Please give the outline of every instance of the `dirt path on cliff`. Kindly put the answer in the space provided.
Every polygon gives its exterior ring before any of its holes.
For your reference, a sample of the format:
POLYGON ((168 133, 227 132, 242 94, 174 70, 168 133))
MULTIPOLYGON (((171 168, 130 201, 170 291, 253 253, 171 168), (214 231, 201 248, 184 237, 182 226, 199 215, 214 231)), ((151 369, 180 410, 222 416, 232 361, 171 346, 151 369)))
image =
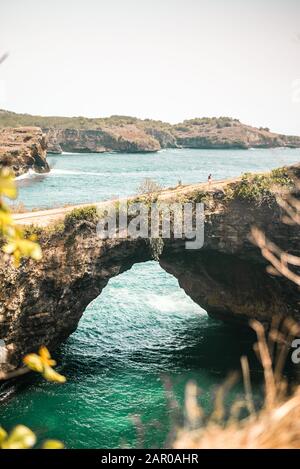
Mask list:
MULTIPOLYGON (((33 211, 21 213, 13 214, 13 217, 17 224, 24 225, 36 225, 44 227, 63 219, 66 214, 76 208, 80 208, 95 205, 100 208, 113 202, 119 200, 125 200, 124 198, 122 199, 113 199, 106 201, 97 202, 66 206, 50 209, 33 211)), ((228 184, 236 181, 240 178, 233 178, 231 179, 221 180, 212 182, 210 186, 208 183, 202 183, 179 186, 175 188, 169 188, 162 190, 159 196, 160 200, 168 199, 175 195, 177 196, 181 194, 184 195, 197 191, 213 192, 221 189, 228 184)), ((134 196, 128 197, 128 199, 133 199, 137 197, 135 194, 134 196)))

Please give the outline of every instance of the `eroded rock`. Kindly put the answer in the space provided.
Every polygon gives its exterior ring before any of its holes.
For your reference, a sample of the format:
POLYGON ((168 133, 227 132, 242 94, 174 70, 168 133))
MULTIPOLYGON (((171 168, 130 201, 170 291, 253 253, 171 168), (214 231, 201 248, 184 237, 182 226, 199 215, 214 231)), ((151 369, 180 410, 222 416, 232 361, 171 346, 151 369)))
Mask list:
MULTIPOLYGON (((290 316, 299 321, 300 317, 299 288, 283 277, 270 275, 266 270, 267 263, 256 246, 248 239, 253 224, 263 230, 281 248, 297 255, 300 251, 299 227, 282 223, 282 211, 273 196, 256 202, 232 193, 242 182, 238 179, 208 188, 202 184, 177 188, 164 194, 164 201, 175 202, 185 197, 185 201, 205 201, 205 245, 199 250, 186 250, 184 239, 164 239, 162 252, 159 259, 161 267, 176 277, 180 285, 191 298, 211 315, 224 321, 247 324, 249 320, 255 318, 269 324, 275 315, 290 316)), ((89 303, 99 295, 110 279, 131 268, 133 264, 154 259, 149 239, 113 239, 101 240, 96 235, 96 222, 83 216, 56 230, 42 231, 40 238, 44 256, 40 262, 25 260, 20 269, 16 269, 2 257, 0 268, 0 338, 4 339, 9 351, 11 365, 16 366, 22 356, 44 344, 53 350, 75 330, 81 317, 89 303)), ((287 170, 291 176, 299 177, 300 166, 295 166, 287 170)))
POLYGON ((46 156, 47 142, 45 136, 40 128, 34 127, 20 127, 18 128, 6 128, 0 129, 0 166, 6 166, 11 167, 14 171, 16 176, 26 173, 30 168, 36 172, 43 173, 49 172, 50 168, 46 160, 46 156))

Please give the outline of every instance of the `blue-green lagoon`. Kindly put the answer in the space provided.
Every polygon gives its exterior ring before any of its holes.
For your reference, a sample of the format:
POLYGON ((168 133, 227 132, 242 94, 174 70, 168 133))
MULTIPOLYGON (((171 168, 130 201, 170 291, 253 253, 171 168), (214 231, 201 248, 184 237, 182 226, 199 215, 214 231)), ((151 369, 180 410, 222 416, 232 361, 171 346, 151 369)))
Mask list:
MULTIPOLYGON (((33 375, 10 399, 0 405, 0 419, 7 428, 21 422, 36 430, 39 438, 55 437, 64 441, 68 448, 105 448, 137 445, 136 416, 141 419, 145 433, 142 444, 146 447, 164 446, 174 415, 166 395, 166 383, 172 382, 172 391, 179 404, 183 403, 185 383, 190 379, 196 380, 202 390, 200 401, 206 409, 210 407, 216 386, 223 381, 230 370, 238 368, 240 355, 249 355, 254 378, 258 386, 260 374, 252 352, 253 334, 213 320, 181 290, 175 278, 164 272, 155 261, 136 265, 130 270, 111 280, 100 296, 88 306, 76 331, 56 353, 60 370, 68 378, 65 385, 50 384, 33 375)), ((286 149, 251 150, 185 150, 166 150, 152 154, 120 154, 114 153, 49 155, 48 159, 52 169, 49 175, 29 175, 18 180, 19 198, 28 209, 98 201, 114 197, 134 194, 138 185, 147 177, 155 180, 165 187, 176 185, 179 179, 183 184, 205 181, 210 172, 215 180, 233 177, 249 171, 262 171, 300 161, 300 150, 286 149)), ((242 393, 242 386, 236 386, 235 393, 242 393)))

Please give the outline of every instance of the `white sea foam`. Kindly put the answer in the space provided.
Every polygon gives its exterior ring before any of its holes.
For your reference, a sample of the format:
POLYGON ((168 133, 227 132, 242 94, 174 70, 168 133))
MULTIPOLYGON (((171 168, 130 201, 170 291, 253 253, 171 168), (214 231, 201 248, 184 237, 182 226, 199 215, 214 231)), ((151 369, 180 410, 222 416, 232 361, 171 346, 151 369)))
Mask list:
POLYGON ((58 169, 54 168, 55 169, 51 169, 50 173, 48 173, 48 176, 53 176, 51 177, 60 176, 68 176, 72 175, 75 176, 80 176, 84 175, 89 176, 103 176, 107 175, 107 173, 97 172, 91 172, 72 170, 58 169))
POLYGON ((82 153, 68 152, 63 151, 63 152, 60 153, 60 155, 82 155, 82 153))
POLYGON ((165 313, 171 312, 194 311, 199 313, 206 312, 196 304, 187 296, 183 296, 182 292, 177 292, 167 295, 149 294, 148 299, 147 297, 147 302, 149 306, 158 310, 165 313))
MULTIPOLYGON (((52 168, 49 173, 44 173, 41 175, 49 177, 64 176, 79 176, 83 175, 90 176, 104 176, 108 174, 106 173, 94 172, 90 172, 71 170, 60 169, 52 168)), ((16 180, 21 180, 35 177, 40 175, 41 174, 37 173, 31 169, 30 168, 28 172, 17 177, 16 176, 16 180)))
POLYGON ((33 177, 37 175, 37 173, 35 173, 32 169, 28 169, 30 170, 26 173, 19 176, 14 179, 18 180, 27 179, 33 177))
POLYGON ((96 172, 88 171, 73 170, 61 169, 54 168, 46 175, 51 176, 62 176, 66 175, 67 176, 71 175, 76 176, 80 176, 84 175, 89 176, 101 176, 99 177, 108 176, 115 176, 120 177, 124 176, 129 178, 134 177, 141 179, 141 180, 146 177, 154 177, 158 176, 162 174, 169 174, 169 171, 153 171, 149 172, 145 171, 138 172, 118 171, 96 172))

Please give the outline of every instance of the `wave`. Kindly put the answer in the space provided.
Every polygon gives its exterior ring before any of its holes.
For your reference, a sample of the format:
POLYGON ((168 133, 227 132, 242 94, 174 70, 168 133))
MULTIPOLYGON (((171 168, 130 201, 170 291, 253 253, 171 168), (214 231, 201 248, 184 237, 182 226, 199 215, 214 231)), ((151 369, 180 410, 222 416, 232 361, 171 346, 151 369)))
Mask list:
POLYGON ((81 155, 84 153, 69 152, 63 151, 59 154, 62 155, 81 155))
POLYGON ((196 304, 187 296, 183 296, 181 292, 176 292, 166 295, 161 295, 152 293, 148 295, 147 302, 150 307, 158 310, 163 313, 176 312, 185 312, 187 311, 200 313, 205 312, 200 306, 196 304))
POLYGON ((51 169, 50 173, 48 173, 48 176, 56 176, 65 175, 67 176, 72 175, 79 176, 83 175, 90 176, 105 176, 109 173, 95 172, 91 172, 76 170, 55 169, 54 169, 51 169))
POLYGON ((36 177, 43 176, 51 177, 60 176, 86 176, 107 176, 108 173, 96 172, 89 172, 72 170, 68 170, 51 168, 49 173, 41 173, 43 174, 37 173, 31 169, 26 173, 19 176, 15 178, 17 181, 36 177))
POLYGON ((11 385, 10 387, 4 390, 0 393, 0 401, 1 403, 6 401, 10 398, 16 393, 17 389, 16 390, 16 385, 11 385))
POLYGON ((151 177, 155 177, 159 176, 163 174, 169 174, 170 172, 169 170, 163 171, 158 170, 156 171, 115 171, 98 172, 88 171, 72 170, 51 168, 51 172, 46 174, 49 176, 67 175, 82 176, 102 176, 100 177, 107 176, 114 176, 118 178, 123 176, 128 177, 135 177, 140 178, 151 177))
POLYGON ((15 180, 19 180, 26 179, 36 176, 37 174, 34 170, 30 169, 28 169, 30 170, 26 173, 16 177, 15 180))

